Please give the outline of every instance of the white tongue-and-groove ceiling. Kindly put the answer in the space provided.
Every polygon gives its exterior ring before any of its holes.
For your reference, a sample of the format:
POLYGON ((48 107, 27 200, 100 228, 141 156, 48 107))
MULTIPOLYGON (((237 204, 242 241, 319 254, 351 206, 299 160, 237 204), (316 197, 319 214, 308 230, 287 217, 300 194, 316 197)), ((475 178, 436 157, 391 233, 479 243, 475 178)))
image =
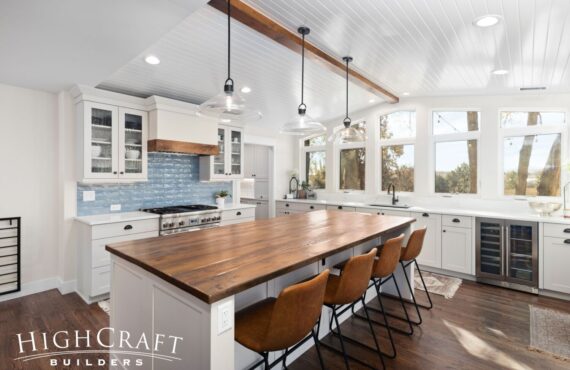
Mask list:
MULTIPOLYGON (((404 91, 413 96, 500 94, 519 94, 519 87, 545 86, 548 92, 568 92, 570 85, 568 66, 570 58, 570 0, 327 0, 242 0, 292 31, 302 24, 311 28, 309 41, 339 59, 345 55, 353 55, 355 69, 401 98, 404 91), (475 27, 472 23, 475 18, 486 14, 499 14, 502 18, 498 25, 484 29, 475 27), (494 69, 507 69, 510 74, 498 76, 491 73, 494 69)), ((103 81, 98 87, 142 96, 159 95, 199 104, 220 92, 226 77, 226 19, 224 14, 206 5, 190 16, 142 54, 103 81), (159 66, 150 66, 143 61, 146 54, 155 54, 162 60, 159 66)), ((238 87, 251 86, 252 92, 246 98, 263 112, 265 118, 256 124, 278 128, 293 115, 300 100, 300 56, 236 21, 232 21, 232 75, 238 87)), ((308 59, 306 65, 305 100, 312 116, 325 120, 344 114, 344 79, 308 59)), ((358 110, 383 100, 351 83, 350 110, 358 110)))

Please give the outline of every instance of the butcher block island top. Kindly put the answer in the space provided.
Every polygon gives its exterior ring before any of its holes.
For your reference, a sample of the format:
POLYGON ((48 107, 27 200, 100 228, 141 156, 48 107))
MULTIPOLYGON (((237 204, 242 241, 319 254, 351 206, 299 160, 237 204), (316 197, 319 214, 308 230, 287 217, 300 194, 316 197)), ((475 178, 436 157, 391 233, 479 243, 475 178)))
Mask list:
POLYGON ((405 228, 416 220, 412 218, 321 210, 308 213, 255 221, 191 232, 112 244, 106 246, 107 251, 146 270, 209 304, 235 294, 289 272, 390 232, 405 228))

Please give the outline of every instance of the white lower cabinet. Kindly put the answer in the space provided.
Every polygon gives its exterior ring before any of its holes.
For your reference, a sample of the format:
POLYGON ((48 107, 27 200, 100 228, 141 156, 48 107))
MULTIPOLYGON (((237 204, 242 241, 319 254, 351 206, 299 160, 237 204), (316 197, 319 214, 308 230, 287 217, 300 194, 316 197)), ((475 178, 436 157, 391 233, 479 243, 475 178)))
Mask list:
POLYGON ((568 261, 570 261, 570 239, 566 239, 550 237, 545 236, 543 246, 543 256, 544 260, 542 265, 544 269, 543 273, 544 279, 544 289, 570 294, 570 271, 568 268, 568 261))
POLYGON ((222 226, 241 223, 243 222, 254 221, 255 219, 256 207, 249 207, 247 208, 243 208, 227 210, 222 210, 222 218, 220 224, 222 226))
POLYGON ((415 218, 416 222, 411 226, 415 229, 419 229, 427 226, 427 229, 423 245, 421 252, 416 261, 421 265, 437 268, 442 268, 442 245, 441 241, 442 237, 441 220, 442 220, 441 215, 424 212, 420 213, 412 213, 411 216, 415 218))
POLYGON ((441 236, 441 268, 452 271, 468 274, 472 274, 472 232, 471 228, 443 226, 441 236))
POLYGON ((154 237, 158 236, 159 223, 157 218, 144 220, 126 221, 94 225, 89 225, 81 222, 77 222, 78 239, 78 274, 77 289, 79 294, 88 304, 106 298, 110 290, 110 254, 105 249, 106 245, 128 241, 154 237))

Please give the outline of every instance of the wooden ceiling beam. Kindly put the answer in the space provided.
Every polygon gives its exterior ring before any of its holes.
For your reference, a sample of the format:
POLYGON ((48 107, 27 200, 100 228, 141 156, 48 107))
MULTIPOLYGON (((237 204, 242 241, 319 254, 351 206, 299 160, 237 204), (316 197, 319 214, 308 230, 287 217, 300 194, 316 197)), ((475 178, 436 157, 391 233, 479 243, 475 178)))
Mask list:
MULTIPOLYGON (((302 46, 302 38, 295 32, 289 30, 250 6, 238 0, 231 1, 231 14, 232 18, 286 47, 300 54, 302 46)), ((332 56, 305 40, 305 46, 306 56, 315 61, 320 63, 328 69, 340 76, 345 77, 345 65, 341 58, 332 56)), ((395 95, 376 83, 351 68, 349 74, 351 82, 356 84, 368 91, 381 97, 385 100, 391 103, 397 103, 400 99, 395 95)), ((226 0, 212 0, 207 3, 214 8, 226 14, 227 12, 227 4, 226 0)), ((308 26, 310 29, 310 25, 298 25, 301 26, 308 26)))

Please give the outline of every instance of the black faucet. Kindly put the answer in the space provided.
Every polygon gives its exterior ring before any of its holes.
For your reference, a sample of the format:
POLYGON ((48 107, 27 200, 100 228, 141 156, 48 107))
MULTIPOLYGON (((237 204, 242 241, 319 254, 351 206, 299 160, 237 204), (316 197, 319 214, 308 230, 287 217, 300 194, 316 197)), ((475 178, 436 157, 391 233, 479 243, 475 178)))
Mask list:
POLYGON ((399 199, 396 195, 396 188, 394 184, 392 183, 390 184, 389 184, 387 192, 388 195, 392 194, 392 205, 396 205, 398 203, 399 199), (392 188, 392 192, 391 190, 392 188))

